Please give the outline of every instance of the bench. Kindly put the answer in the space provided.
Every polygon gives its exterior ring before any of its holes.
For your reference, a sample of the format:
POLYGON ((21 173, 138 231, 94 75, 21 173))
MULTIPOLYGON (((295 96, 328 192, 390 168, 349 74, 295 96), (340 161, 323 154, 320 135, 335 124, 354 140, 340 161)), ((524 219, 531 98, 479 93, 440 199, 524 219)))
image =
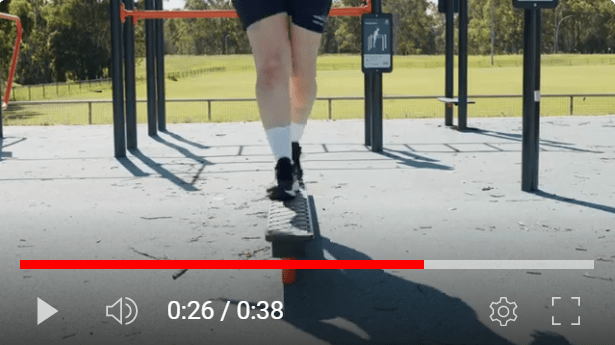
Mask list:
MULTIPOLYGON (((306 244, 314 239, 314 226, 312 216, 312 212, 306 188, 304 184, 300 181, 300 188, 294 199, 287 201, 271 201, 268 216, 268 222, 267 229, 265 233, 265 240, 272 243, 272 257, 286 259, 293 259, 306 256, 306 244)), ((284 284, 292 284, 295 280, 296 274, 295 269, 284 269, 282 272, 282 279, 284 284)))
MULTIPOLYGON (((458 97, 451 98, 443 97, 438 97, 438 100, 445 103, 449 104, 453 104, 458 107, 459 101, 458 97)), ((467 104, 473 104, 476 102, 473 100, 468 99, 467 102, 467 104)))

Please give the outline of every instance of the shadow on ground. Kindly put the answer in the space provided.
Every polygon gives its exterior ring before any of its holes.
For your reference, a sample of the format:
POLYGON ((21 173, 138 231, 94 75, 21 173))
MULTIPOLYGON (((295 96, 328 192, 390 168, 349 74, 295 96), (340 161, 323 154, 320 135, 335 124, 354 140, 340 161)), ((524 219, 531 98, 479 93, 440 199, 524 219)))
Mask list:
MULTIPOLYGON (((166 169, 144 154, 138 149, 132 149, 128 151, 138 159, 153 170, 162 177, 170 181, 186 191, 191 192, 198 191, 198 189, 191 184, 181 179, 177 175, 166 169)), ((136 176, 143 176, 144 172, 128 160, 124 159, 118 159, 120 163, 136 176)))
POLYGON ((400 164, 415 168, 431 169, 448 170, 453 170, 452 167, 436 163, 437 160, 425 157, 408 151, 394 150, 384 148, 382 153, 379 153, 386 157, 391 158, 395 160, 400 164))
POLYGON ((551 332, 545 332, 535 331, 532 335, 533 341, 528 345, 573 345, 562 336, 558 334, 551 332))
MULTIPOLYGON (((381 270, 303 270, 297 272, 297 282, 284 286, 284 321, 324 342, 332 344, 422 344, 426 345, 463 344, 508 345, 514 344, 495 333, 479 321, 476 312, 461 300, 450 296, 430 286, 405 280, 381 270)), ((372 260, 369 256, 321 236, 316 213, 313 211, 316 239, 308 244, 306 259, 325 260, 325 251, 336 260, 372 260)), ((535 331, 532 335, 534 341, 529 345, 571 345, 566 339, 558 334, 535 331)), ((313 197, 309 197, 312 210, 316 209, 313 197)))
POLYGON ((557 201, 565 202, 571 204, 590 208, 615 214, 615 207, 608 206, 594 203, 585 201, 579 200, 572 198, 563 197, 558 195, 549 193, 544 191, 539 190, 532 193, 536 195, 545 198, 557 201))
MULTIPOLYGON (((333 344, 473 344, 508 345, 512 343, 493 332, 479 321, 474 310, 462 301, 426 285, 411 282, 387 273, 382 270, 307 270, 299 272, 296 284, 286 286, 284 291, 285 321, 323 341, 333 344)), ((320 238, 314 243, 314 247, 321 246, 320 257, 308 257, 312 259, 324 259, 323 250, 338 260, 371 260, 368 256, 348 247, 330 241, 326 238, 320 238)))
MULTIPOLYGON (((480 129, 476 128, 468 128, 468 130, 460 130, 463 132, 474 133, 495 138, 500 139, 504 139, 513 141, 522 142, 523 138, 522 134, 518 134, 501 132, 497 131, 480 129)), ((578 152, 595 153, 601 153, 603 152, 590 150, 580 149, 573 147, 576 144, 555 141, 543 139, 539 139, 539 144, 543 146, 567 150, 578 152)))
POLYGON ((167 130, 163 131, 160 132, 164 134, 165 134, 176 140, 195 147, 199 149, 207 149, 210 147, 205 145, 189 140, 178 134, 167 130))

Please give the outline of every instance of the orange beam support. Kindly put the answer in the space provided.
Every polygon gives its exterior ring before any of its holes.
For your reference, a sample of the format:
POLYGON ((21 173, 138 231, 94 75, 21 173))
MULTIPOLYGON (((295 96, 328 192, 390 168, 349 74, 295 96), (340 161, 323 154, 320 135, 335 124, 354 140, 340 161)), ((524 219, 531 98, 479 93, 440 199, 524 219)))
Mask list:
MULTIPOLYGON (((158 10, 126 10, 124 4, 120 4, 120 18, 122 23, 124 23, 127 17, 132 17, 133 22, 136 26, 138 19, 162 19, 185 18, 239 18, 235 10, 192 10, 180 11, 158 10)), ((366 0, 365 5, 358 7, 337 7, 331 8, 329 15, 334 17, 339 16, 361 16, 362 14, 371 12, 371 0, 366 0)))
POLYGON ((22 37, 22 25, 19 17, 12 15, 4 13, 0 13, 0 19, 5 19, 15 21, 17 30, 17 34, 15 42, 15 46, 9 71, 6 88, 2 102, 3 102, 2 106, 8 105, 14 75, 20 46, 22 37))

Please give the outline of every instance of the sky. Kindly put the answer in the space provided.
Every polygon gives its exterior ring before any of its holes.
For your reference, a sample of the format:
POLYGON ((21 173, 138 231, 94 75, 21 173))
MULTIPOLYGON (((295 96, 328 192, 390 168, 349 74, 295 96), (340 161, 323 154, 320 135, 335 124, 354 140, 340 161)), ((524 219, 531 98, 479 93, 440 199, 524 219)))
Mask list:
POLYGON ((163 7, 165 10, 174 9, 183 9, 185 1, 186 0, 164 0, 163 3, 163 7))

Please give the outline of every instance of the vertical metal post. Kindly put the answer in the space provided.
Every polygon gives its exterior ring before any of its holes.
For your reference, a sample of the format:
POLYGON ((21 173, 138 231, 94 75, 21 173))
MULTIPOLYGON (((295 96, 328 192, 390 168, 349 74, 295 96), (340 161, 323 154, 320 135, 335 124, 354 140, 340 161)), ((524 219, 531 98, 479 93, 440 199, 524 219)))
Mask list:
MULTIPOLYGON (((124 52, 125 66, 125 85, 126 107, 126 120, 127 148, 130 150, 137 148, 137 126, 136 103, 135 61, 134 25, 132 19, 133 18, 128 18, 124 24, 124 28, 125 48, 124 52)), ((134 10, 134 0, 123 0, 127 10, 134 10)))
MULTIPOLYGON (((448 1, 446 8, 445 31, 445 97, 452 98, 454 91, 454 0, 445 0, 448 1)), ((445 103, 445 126, 453 126, 453 103, 445 103)))
MULTIPOLYGON (((156 72, 157 94, 157 106, 158 128, 161 131, 166 131, 166 103, 165 90, 164 67, 164 26, 163 19, 155 19, 156 33, 156 72)), ((155 10, 163 10, 163 0, 155 0, 155 10)))
POLYGON ((372 106, 372 152, 383 152, 383 98, 382 91, 383 93, 382 73, 378 72, 379 73, 373 73, 372 86, 373 93, 372 106))
MULTIPOLYGON (((147 89, 147 99, 148 121, 148 136, 157 136, 157 114, 156 91, 155 58, 155 29, 154 20, 150 19, 145 19, 146 47, 146 67, 147 89)), ((154 10, 154 0, 145 0, 145 6, 146 10, 154 10)))
POLYGON ((332 100, 330 97, 328 100, 328 119, 331 120, 332 120, 332 100))
POLYGON ((211 122, 211 100, 206 101, 208 102, 208 122, 211 122))
MULTIPOLYGON (((3 137, 3 120, 2 109, 3 97, 0 97, 0 139, 4 138, 3 137)), ((2 82, 2 78, 1 59, 1 54, 0 57, 0 87, 1 89, 2 82)), ((0 153, 2 147, 0 145, 0 153)), ((0 159, 2 158, 0 154, 0 159)))
MULTIPOLYGON (((372 107, 372 111, 371 116, 372 120, 371 133, 371 144, 372 152, 383 152, 383 116, 382 111, 383 111, 382 88, 382 72, 371 73, 372 75, 372 91, 371 95, 372 99, 371 103, 372 107)), ((381 0, 372 0, 372 13, 382 13, 382 5, 381 0)))
POLYGON ((88 102, 88 124, 91 125, 92 125, 92 102, 88 102))
POLYGON ((573 115, 573 96, 570 96, 570 115, 573 115))
POLYGON ((371 146, 372 134, 371 136, 372 128, 371 124, 372 118, 372 73, 364 73, 364 98, 365 120, 365 146, 371 146))
POLYGON ((537 58, 540 53, 538 44, 540 31, 538 27, 540 10, 526 10, 524 22, 524 55, 523 100, 523 127, 522 150, 522 190, 527 192, 536 191, 538 186, 539 122, 539 88, 540 80, 539 70, 540 66, 537 63, 537 58))
POLYGON ((465 130, 467 126, 467 71, 468 59, 467 55, 468 39, 468 0, 459 0, 459 55, 458 59, 459 63, 458 70, 459 75, 458 94, 458 126, 459 130, 465 130))
POLYGON ((111 70, 112 80, 113 112, 114 141, 115 157, 119 158, 126 156, 125 127, 123 90, 122 79, 123 75, 122 58, 122 51, 121 47, 122 43, 120 15, 119 8, 120 0, 110 0, 110 18, 111 40, 111 70))

